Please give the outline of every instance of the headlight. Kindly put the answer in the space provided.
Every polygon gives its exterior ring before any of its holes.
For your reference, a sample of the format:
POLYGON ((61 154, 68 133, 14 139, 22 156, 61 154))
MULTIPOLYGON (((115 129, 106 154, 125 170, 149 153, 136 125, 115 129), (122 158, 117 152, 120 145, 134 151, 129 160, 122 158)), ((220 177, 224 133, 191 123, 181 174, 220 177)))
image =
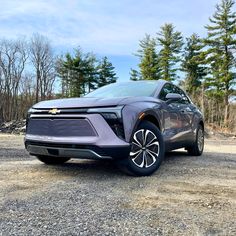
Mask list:
POLYGON ((36 109, 32 108, 31 107, 28 111, 28 114, 31 114, 37 111, 36 109))
POLYGON ((91 108, 86 111, 89 113, 99 113, 106 119, 119 119, 123 116, 121 114, 123 106, 119 106, 115 107, 109 107, 103 108, 105 107, 97 108, 91 108))
POLYGON ((30 108, 27 113, 27 119, 29 119, 31 114, 35 113, 37 110, 33 108, 30 108))
POLYGON ((122 120, 122 110, 124 106, 119 106, 115 107, 109 107, 103 108, 105 107, 97 108, 91 108, 86 111, 89 113, 94 113, 101 114, 107 122, 108 124, 116 135, 120 138, 124 140, 125 138, 124 130, 122 120))
POLYGON ((26 120, 26 127, 27 129, 29 119, 32 113, 34 113, 36 110, 32 108, 30 108, 27 113, 26 120))

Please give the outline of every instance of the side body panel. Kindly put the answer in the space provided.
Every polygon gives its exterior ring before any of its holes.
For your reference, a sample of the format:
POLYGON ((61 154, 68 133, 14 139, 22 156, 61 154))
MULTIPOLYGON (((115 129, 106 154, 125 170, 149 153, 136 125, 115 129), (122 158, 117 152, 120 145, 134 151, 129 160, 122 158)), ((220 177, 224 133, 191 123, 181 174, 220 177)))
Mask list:
POLYGON ((180 106, 169 104, 158 99, 156 101, 148 102, 138 102, 127 105, 123 108, 122 112, 125 134, 125 138, 126 142, 130 142, 133 133, 136 129, 138 125, 145 117, 150 116, 154 117, 158 123, 163 136, 167 151, 183 147, 190 145, 194 142, 196 136, 196 132, 198 125, 203 119, 201 114, 199 110, 198 110, 192 103, 188 109, 186 106, 180 106), (146 114, 140 120, 139 118, 142 113, 146 114), (184 108, 187 110, 183 112, 184 108))

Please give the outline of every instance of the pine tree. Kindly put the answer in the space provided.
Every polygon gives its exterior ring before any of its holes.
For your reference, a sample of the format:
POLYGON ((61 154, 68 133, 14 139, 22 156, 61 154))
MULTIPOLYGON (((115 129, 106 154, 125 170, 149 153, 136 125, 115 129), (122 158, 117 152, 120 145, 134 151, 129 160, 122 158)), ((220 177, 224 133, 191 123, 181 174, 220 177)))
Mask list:
POLYGON ((211 24, 206 26, 208 33, 207 37, 205 41, 207 48, 206 55, 207 53, 207 58, 206 62, 209 63, 211 70, 213 76, 210 81, 212 86, 216 88, 216 90, 222 93, 224 100, 225 109, 224 122, 226 126, 229 116, 229 96, 231 95, 235 81, 235 59, 234 55, 236 48, 236 12, 232 9, 234 5, 234 0, 222 0, 222 2, 216 6, 216 10, 211 19, 209 19, 211 24))
POLYGON ((180 32, 174 30, 174 28, 173 24, 165 24, 165 25, 161 27, 161 31, 156 35, 158 35, 157 40, 159 47, 160 45, 159 62, 161 78, 167 80, 172 81, 176 79, 176 73, 178 69, 177 64, 181 60, 180 55, 181 49, 183 45, 183 41, 182 36, 180 32))
POLYGON ((151 38, 151 36, 146 34, 144 39, 140 41, 139 45, 140 47, 137 54, 136 55, 140 58, 140 62, 138 66, 139 66, 140 70, 141 78, 145 80, 156 80, 160 79, 159 69, 158 60, 158 55, 156 51, 156 44, 155 39, 151 38))
POLYGON ((93 53, 87 53, 87 54, 84 59, 85 63, 85 80, 86 80, 84 85, 85 89, 85 93, 89 92, 93 90, 97 87, 98 79, 98 75, 99 75, 98 71, 98 67, 97 65, 98 61, 96 57, 93 53))
POLYGON ((109 62, 107 57, 103 57, 101 61, 98 66, 98 79, 97 83, 98 87, 99 87, 112 83, 116 82, 117 79, 116 74, 114 70, 115 69, 111 62, 109 62))
POLYGON ((83 53, 79 47, 72 55, 68 53, 63 57, 58 60, 57 67, 58 76, 61 78, 62 90, 63 96, 72 97, 79 97, 83 95, 97 87, 98 74, 97 67, 97 60, 95 56, 91 53, 83 53))
POLYGON ((132 68, 131 67, 130 74, 130 80, 135 81, 141 80, 140 79, 140 75, 138 71, 132 68))
POLYGON ((184 51, 182 65, 182 70, 186 73, 186 77, 184 82, 184 86, 186 91, 193 96, 198 94, 199 91, 201 86, 201 82, 203 82, 203 78, 207 75, 206 67, 202 65, 202 61, 201 54, 202 56, 202 51, 201 51, 204 46, 202 43, 202 41, 197 34, 193 34, 188 38, 186 40, 187 42, 184 51))
POLYGON ((56 64, 56 69, 57 75, 61 80, 61 96, 64 97, 69 97, 69 93, 68 78, 68 71, 66 67, 65 66, 65 61, 63 56, 61 56, 57 59, 56 64))
POLYGON ((72 70, 74 73, 74 79, 72 82, 72 96, 80 97, 80 96, 85 94, 86 93, 86 89, 85 85, 87 81, 88 65, 86 58, 88 56, 84 54, 80 48, 76 50, 76 54, 73 60, 73 65, 72 70))
POLYGON ((59 75, 62 79, 62 84, 63 88, 62 88, 65 95, 69 97, 77 96, 79 97, 82 92, 81 93, 80 82, 80 74, 77 72, 78 68, 78 58, 77 59, 76 63, 75 61, 75 57, 67 53, 65 56, 65 58, 61 58, 59 64, 58 62, 59 65, 57 69, 59 75))

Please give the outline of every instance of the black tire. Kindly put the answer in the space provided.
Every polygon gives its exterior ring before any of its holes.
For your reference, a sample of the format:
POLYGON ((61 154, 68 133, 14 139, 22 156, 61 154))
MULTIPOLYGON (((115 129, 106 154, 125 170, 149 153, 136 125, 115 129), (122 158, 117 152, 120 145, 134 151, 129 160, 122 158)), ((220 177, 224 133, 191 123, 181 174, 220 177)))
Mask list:
POLYGON ((62 164, 68 161, 69 159, 70 161, 70 158, 62 157, 45 156, 44 156, 36 156, 38 160, 39 160, 44 163, 48 165, 57 165, 62 164))
POLYGON ((199 124, 198 128, 197 129, 195 141, 193 145, 189 147, 186 147, 186 151, 187 150, 189 155, 195 156, 199 156, 202 155, 204 147, 204 130, 202 126, 202 125, 199 124))
POLYGON ((129 157, 125 158, 118 163, 122 170, 131 175, 138 176, 146 176, 150 175, 156 171, 160 166, 164 156, 164 146, 163 137, 161 133, 157 127, 152 123, 148 121, 143 121, 138 127, 133 134, 131 142, 131 151, 129 157), (136 153, 140 153, 137 156, 136 153), (144 137, 143 139, 140 137, 144 137))

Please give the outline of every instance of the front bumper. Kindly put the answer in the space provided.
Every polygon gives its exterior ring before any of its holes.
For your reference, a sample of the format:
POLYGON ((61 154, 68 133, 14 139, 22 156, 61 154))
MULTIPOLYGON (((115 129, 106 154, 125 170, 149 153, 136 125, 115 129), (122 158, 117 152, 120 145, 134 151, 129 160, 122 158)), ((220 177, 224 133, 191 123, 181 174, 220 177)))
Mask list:
POLYGON ((53 125, 53 120, 58 119, 62 120, 66 119, 70 119, 74 120, 79 119, 84 119, 88 121, 94 131, 95 135, 83 136, 79 133, 77 137, 74 133, 70 136, 65 135, 65 136, 60 135, 56 132, 48 131, 48 135, 46 132, 38 134, 37 133, 31 133, 27 129, 25 139, 25 146, 28 152, 32 155, 40 155, 64 157, 94 159, 120 159, 124 158, 128 156, 130 151, 130 144, 116 136, 116 135, 104 119, 100 114, 72 115, 40 115, 32 114, 30 118, 31 119, 39 120, 44 119, 50 119, 52 127, 53 125))

